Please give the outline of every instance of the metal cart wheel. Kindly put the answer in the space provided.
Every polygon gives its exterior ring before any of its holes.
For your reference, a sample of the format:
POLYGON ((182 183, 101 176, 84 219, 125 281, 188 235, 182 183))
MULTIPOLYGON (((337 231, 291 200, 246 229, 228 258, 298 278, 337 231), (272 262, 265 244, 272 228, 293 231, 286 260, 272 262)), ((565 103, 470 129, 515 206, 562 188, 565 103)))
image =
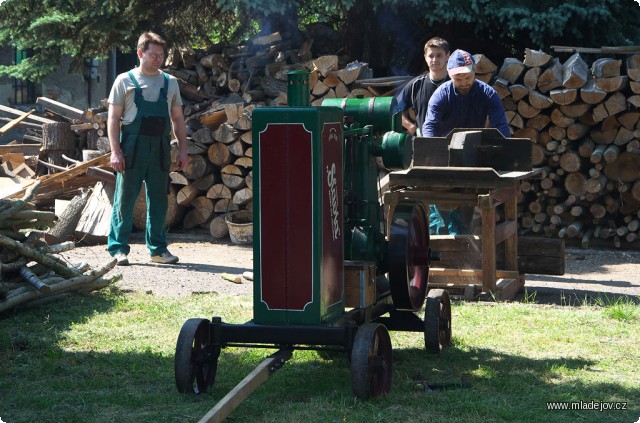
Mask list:
POLYGON ((422 203, 400 202, 395 209, 392 220, 389 239, 389 274, 391 295, 395 308, 413 311, 419 311, 423 307, 427 286, 430 260, 428 216, 422 203))
POLYGON ((451 305, 449 295, 447 291, 442 289, 433 289, 429 291, 427 298, 424 321, 424 329, 425 347, 428 352, 438 353, 451 345, 451 305))
POLYGON ((213 385, 215 379, 218 359, 221 348, 211 344, 210 333, 210 323, 207 319, 193 318, 186 321, 182 327, 177 340, 174 365, 176 386, 180 393, 203 393, 213 385))
POLYGON ((359 399, 366 399, 389 392, 391 388, 392 374, 392 347, 389 334, 385 326, 381 324, 368 323, 361 326, 356 334, 351 355, 351 371, 353 391, 359 399))

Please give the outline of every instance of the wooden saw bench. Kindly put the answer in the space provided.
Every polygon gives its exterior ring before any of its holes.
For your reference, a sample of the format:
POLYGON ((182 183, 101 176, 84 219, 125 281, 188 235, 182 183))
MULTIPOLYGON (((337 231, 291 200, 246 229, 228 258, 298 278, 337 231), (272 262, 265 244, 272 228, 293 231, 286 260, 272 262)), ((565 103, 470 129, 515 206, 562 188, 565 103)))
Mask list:
POLYGON ((481 228, 475 232, 479 235, 432 235, 430 245, 433 252, 440 254, 440 261, 433 261, 429 274, 429 288, 445 288, 454 294, 459 293, 466 299, 482 298, 504 300, 512 299, 524 286, 524 275, 518 268, 517 203, 521 181, 540 175, 541 169, 531 169, 530 140, 504 138, 497 130, 463 130, 446 138, 416 138, 414 142, 414 166, 406 170, 393 172, 388 175, 389 191, 384 194, 383 201, 389 207, 387 223, 388 229, 396 205, 403 200, 421 201, 425 204, 435 204, 445 209, 451 209, 462 206, 478 207, 481 217, 481 228), (495 170, 496 167, 510 170, 495 170))

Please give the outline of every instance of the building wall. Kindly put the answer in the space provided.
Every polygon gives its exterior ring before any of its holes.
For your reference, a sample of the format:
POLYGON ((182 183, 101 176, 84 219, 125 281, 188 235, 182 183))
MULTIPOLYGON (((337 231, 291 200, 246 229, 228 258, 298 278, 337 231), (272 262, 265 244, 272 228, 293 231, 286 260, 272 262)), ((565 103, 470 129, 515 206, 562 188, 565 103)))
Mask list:
MULTIPOLYGON (((35 98, 43 96, 81 110, 99 106, 102 99, 107 98, 114 78, 109 71, 110 59, 98 62, 96 79, 86 80, 82 71, 70 73, 69 68, 72 59, 64 56, 56 71, 49 75, 42 81, 35 84, 35 98)), ((33 108, 41 111, 41 106, 33 104, 16 104, 16 99, 14 85, 14 78, 4 76, 0 76, 0 104, 20 110, 27 111, 33 108)), ((14 60, 12 47, 0 47, 0 65, 12 65, 14 60)), ((0 137, 0 144, 4 144, 13 140, 22 138, 23 130, 19 128, 15 128, 0 137)), ((0 117, 13 118, 18 116, 0 111, 0 117)))
MULTIPOLYGON (((64 56, 56 71, 49 75, 42 81, 36 84, 36 96, 44 96, 82 110, 99 105, 102 99, 108 97, 112 81, 108 71, 109 60, 99 61, 97 69, 98 78, 87 81, 84 77, 82 71, 70 73, 69 68, 72 59, 64 56)), ((0 103, 12 107, 15 103, 15 99, 13 83, 13 78, 0 76, 0 103)), ((1 47, 0 52, 0 65, 10 65, 14 62, 11 47, 1 47)))
POLYGON ((107 75, 107 68, 108 61, 100 61, 97 68, 98 74, 97 79, 86 80, 82 72, 78 73, 69 73, 70 58, 63 58, 56 72, 49 75, 42 81, 40 89, 41 96, 49 98, 79 109, 84 110, 90 107, 97 107, 102 99, 108 97, 110 86, 107 75))

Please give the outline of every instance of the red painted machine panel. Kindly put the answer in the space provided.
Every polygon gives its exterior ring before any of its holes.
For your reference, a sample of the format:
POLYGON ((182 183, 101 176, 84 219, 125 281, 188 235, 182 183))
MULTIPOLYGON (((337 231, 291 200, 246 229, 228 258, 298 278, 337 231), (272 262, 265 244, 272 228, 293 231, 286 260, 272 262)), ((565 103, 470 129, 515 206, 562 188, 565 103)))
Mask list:
POLYGON ((260 135, 260 175, 261 209, 260 222, 262 299, 270 310, 304 310, 305 305, 313 301, 312 271, 313 267, 313 206, 312 133, 306 130, 301 122, 290 124, 269 124, 260 135), (279 247, 269 249, 269 245, 279 247))

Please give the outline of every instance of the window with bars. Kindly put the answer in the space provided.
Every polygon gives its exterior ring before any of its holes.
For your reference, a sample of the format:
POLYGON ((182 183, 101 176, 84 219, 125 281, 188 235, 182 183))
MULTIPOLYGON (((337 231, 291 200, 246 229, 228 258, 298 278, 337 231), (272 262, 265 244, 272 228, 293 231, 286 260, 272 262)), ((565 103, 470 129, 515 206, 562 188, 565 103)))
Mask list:
MULTIPOLYGON (((35 103, 36 99, 35 92, 35 84, 32 82, 16 78, 14 78, 13 87, 14 85, 14 98, 15 104, 30 104, 35 103)), ((27 58, 31 56, 32 52, 31 49, 24 49, 24 50, 13 47, 14 64, 17 65, 27 58)))

